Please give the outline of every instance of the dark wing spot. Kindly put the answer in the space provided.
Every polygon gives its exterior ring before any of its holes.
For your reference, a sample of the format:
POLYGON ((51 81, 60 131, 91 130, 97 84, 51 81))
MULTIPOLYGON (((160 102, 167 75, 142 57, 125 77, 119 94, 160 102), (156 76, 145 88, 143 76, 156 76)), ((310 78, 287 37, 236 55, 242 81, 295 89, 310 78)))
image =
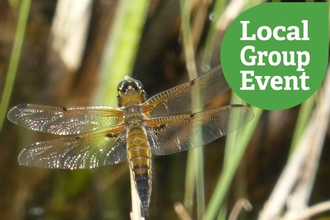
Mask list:
POLYGON ((17 108, 21 109, 22 108, 26 108, 27 106, 27 104, 23 103, 25 104, 20 104, 16 106, 17 108))
POLYGON ((190 118, 193 118, 195 114, 190 114, 190 118))
POLYGON ((77 140, 81 138, 79 136, 75 136, 75 137, 73 138, 77 140))
POLYGON ((166 124, 161 124, 157 127, 161 128, 165 128, 166 126, 166 124))
POLYGON ((110 138, 114 136, 113 134, 105 134, 107 135, 105 136, 110 138))
POLYGON ((63 107, 62 109, 63 111, 67 111, 67 108, 63 107))
POLYGON ((194 80, 191 80, 190 83, 191 87, 195 82, 195 78, 194 80))

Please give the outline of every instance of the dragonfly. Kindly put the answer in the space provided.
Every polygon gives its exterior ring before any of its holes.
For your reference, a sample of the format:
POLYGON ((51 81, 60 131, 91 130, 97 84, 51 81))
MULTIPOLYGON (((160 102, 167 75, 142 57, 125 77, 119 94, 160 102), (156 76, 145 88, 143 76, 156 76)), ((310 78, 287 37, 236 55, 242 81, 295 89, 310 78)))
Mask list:
POLYGON ((20 104, 12 108, 8 113, 7 117, 12 122, 32 130, 65 136, 59 139, 33 143, 20 152, 18 159, 20 165, 56 169, 88 169, 128 161, 129 168, 132 173, 135 187, 139 196, 143 213, 147 216, 152 187, 152 154, 159 155, 168 155, 184 151, 205 145, 237 129, 251 120, 254 116, 253 112, 249 107, 242 105, 230 105, 208 110, 200 110, 200 106, 205 106, 229 89, 220 65, 195 79, 159 93, 148 99, 140 81, 127 76, 118 84, 117 93, 118 107, 104 106, 89 106, 68 108, 29 104, 20 104))

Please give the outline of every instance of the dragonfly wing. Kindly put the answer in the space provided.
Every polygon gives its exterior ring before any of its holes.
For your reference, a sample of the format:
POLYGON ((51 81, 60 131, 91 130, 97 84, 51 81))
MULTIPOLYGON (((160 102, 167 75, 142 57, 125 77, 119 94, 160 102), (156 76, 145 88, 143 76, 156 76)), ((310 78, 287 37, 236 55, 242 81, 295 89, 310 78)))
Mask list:
POLYGON ((149 119, 146 124, 147 128, 148 138, 153 153, 157 155, 165 155, 183 151, 204 145, 229 133, 237 129, 251 120, 255 114, 247 107, 240 105, 232 105, 193 114, 187 114, 172 116, 160 117, 149 119))
POLYGON ((115 135, 111 132, 115 130, 120 131, 121 127, 117 127, 111 130, 106 130, 91 132, 81 135, 52 140, 50 141, 38 142, 27 147, 21 152, 18 159, 20 165, 21 165, 45 168, 64 169, 84 169, 119 163, 127 160, 126 145, 126 133, 123 131, 115 135))
POLYGON ((121 109, 112 107, 104 106, 65 108, 28 104, 21 104, 14 107, 9 111, 7 116, 10 121, 14 123, 30 129, 32 130, 45 132, 60 135, 79 134, 107 127, 110 127, 122 121, 123 117, 123 113, 121 109))
POLYGON ((226 81, 222 72, 222 68, 218 66, 207 73, 189 82, 185 83, 164 91, 153 96, 145 102, 143 103, 142 108, 143 112, 148 112, 149 117, 160 116, 182 113, 189 112, 193 112, 196 110, 192 105, 192 100, 197 100, 200 94, 202 95, 199 99, 201 102, 201 107, 209 103, 214 99, 229 89, 229 87, 226 81))

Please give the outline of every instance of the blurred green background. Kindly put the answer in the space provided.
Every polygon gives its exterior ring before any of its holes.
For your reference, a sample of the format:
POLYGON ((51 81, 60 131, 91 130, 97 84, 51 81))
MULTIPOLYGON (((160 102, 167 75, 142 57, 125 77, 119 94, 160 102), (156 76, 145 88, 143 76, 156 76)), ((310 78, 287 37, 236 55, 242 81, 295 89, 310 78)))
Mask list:
MULTIPOLYGON (((221 40, 227 27, 234 18, 248 8, 265 2, 258 0, 235 1, 213 0, 144 0, 138 1, 120 0, 32 0, 0 0, 0 79, 2 91, 0 119, 3 123, 0 138, 0 219, 51 219, 128 219, 131 208, 129 175, 127 163, 90 170, 50 170, 18 166, 17 155, 26 146, 37 141, 59 138, 54 135, 33 132, 10 123, 5 117, 10 107, 22 103, 28 103, 68 107, 90 105, 116 105, 116 87, 125 75, 130 75, 143 83, 149 97, 164 90, 189 80, 189 74, 196 72, 200 74, 219 64, 221 40)), ((255 116, 254 120, 229 138, 221 138, 193 152, 184 152, 167 156, 153 158, 153 188, 148 219, 190 219, 174 210, 174 203, 182 203, 191 219, 228 219, 233 207, 240 198, 247 198, 254 208, 250 212, 240 211, 239 219, 262 219, 259 215, 272 193, 281 173, 302 137, 307 137, 312 141, 322 140, 318 149, 324 146, 321 157, 305 157, 300 169, 302 173, 309 162, 314 161, 316 168, 307 179, 311 181, 306 205, 309 206, 330 200, 330 159, 328 118, 315 122, 323 125, 320 139, 311 132, 304 133, 304 129, 312 120, 311 113, 324 103, 322 90, 302 105, 283 111, 264 111, 254 108, 255 116)), ((229 91, 211 103, 211 107, 242 102, 229 91)), ((313 219, 330 219, 330 213, 324 210, 313 219)), ((280 216, 293 209, 288 207, 280 209, 280 216)), ((295 186, 303 182, 297 178, 295 186)))

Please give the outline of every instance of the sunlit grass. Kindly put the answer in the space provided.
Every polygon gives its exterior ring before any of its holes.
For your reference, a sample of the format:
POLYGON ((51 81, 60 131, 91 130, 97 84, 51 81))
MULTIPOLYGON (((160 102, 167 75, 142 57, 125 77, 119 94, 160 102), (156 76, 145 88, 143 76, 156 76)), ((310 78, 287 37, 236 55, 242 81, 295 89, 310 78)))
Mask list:
POLYGON ((105 48, 104 49, 100 71, 100 78, 97 89, 94 96, 94 104, 99 104, 117 106, 116 100, 112 97, 116 97, 116 89, 119 82, 123 80, 125 76, 131 75, 142 33, 150 2, 149 0, 135 1, 124 0, 119 2, 119 5, 117 10, 113 27, 109 32, 105 48))

